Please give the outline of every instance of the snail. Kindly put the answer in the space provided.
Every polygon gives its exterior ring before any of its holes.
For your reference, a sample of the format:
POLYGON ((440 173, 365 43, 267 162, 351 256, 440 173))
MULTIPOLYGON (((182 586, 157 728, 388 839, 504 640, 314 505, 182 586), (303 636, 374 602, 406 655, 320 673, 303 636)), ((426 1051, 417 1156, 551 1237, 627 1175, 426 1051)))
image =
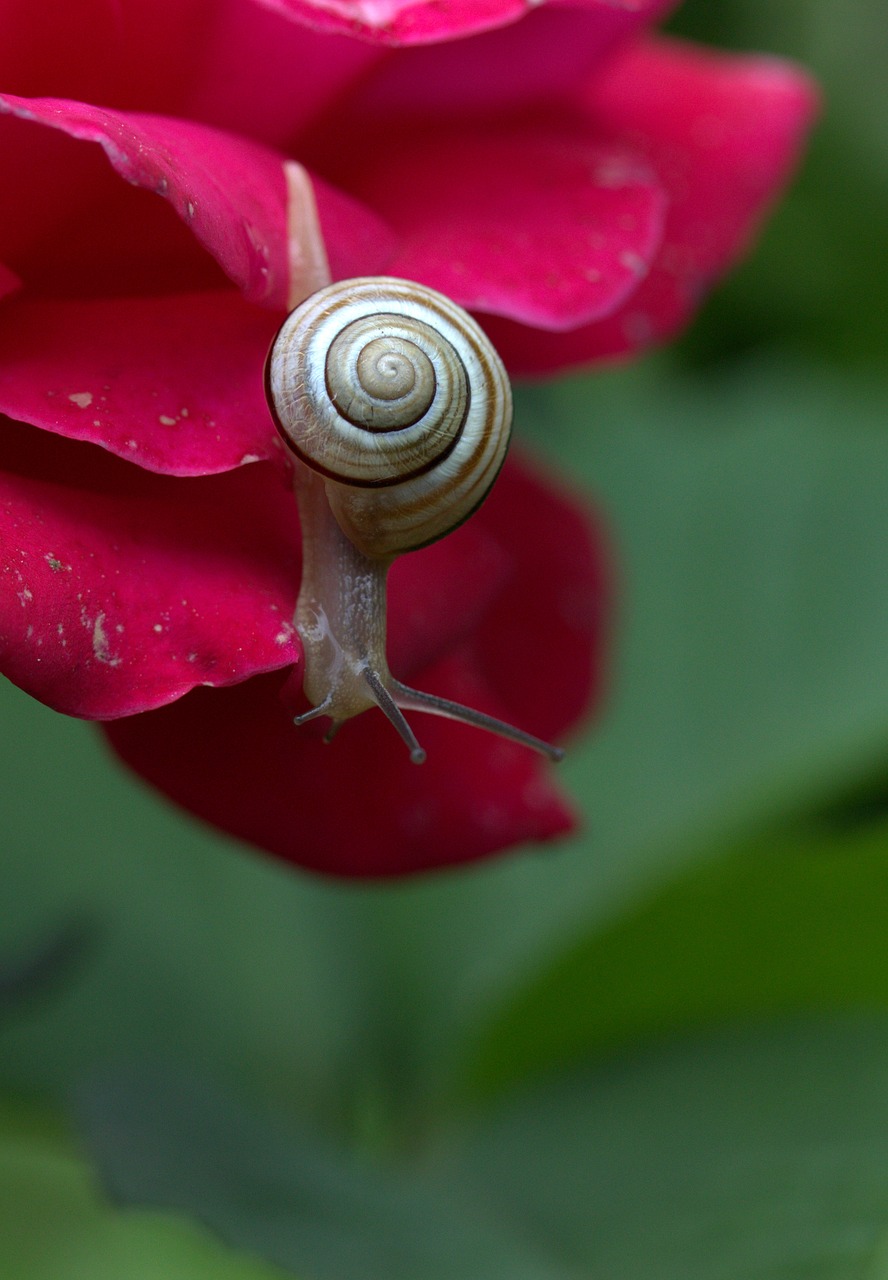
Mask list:
POLYGON ((403 711, 423 711, 468 723, 560 759, 563 751, 485 714, 404 685, 390 674, 386 657, 386 577, 396 556, 428 545, 460 525, 484 500, 505 458, 511 427, 511 387, 500 359, 476 322, 443 294, 394 277, 367 277, 331 283, 292 310, 273 341, 266 367, 266 393, 272 416, 293 460, 303 542, 303 575, 294 621, 305 651, 303 688, 312 709, 294 719, 298 726, 325 715, 332 720, 328 741, 344 721, 375 706, 381 709, 406 743, 415 764, 426 758, 403 711))

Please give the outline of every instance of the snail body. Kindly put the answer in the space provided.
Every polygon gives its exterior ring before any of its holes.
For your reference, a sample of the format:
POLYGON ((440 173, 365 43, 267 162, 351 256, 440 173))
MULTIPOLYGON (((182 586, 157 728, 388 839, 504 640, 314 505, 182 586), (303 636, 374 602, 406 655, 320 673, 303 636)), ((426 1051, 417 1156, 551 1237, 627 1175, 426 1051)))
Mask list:
POLYGON ((508 378, 496 352, 474 320, 441 293, 392 277, 369 277, 330 284, 301 303, 287 318, 273 343, 266 368, 266 392, 272 416, 294 460, 295 484, 303 535, 303 577, 294 620, 304 649, 304 690, 312 707, 297 723, 326 714, 334 726, 375 705, 392 721, 419 763, 425 756, 403 715, 403 709, 424 710, 484 727, 559 758, 561 751, 485 715, 404 686, 390 674, 385 655, 386 576, 395 556, 428 545, 461 524, 483 502, 505 458, 511 429, 512 403, 508 378))

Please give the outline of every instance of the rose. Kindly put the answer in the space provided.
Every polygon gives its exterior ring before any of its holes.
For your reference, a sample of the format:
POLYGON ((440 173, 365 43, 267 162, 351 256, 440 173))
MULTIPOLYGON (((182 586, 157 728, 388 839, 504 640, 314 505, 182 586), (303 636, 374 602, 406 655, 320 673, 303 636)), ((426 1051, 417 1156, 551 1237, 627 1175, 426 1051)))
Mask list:
MULTIPOLYGON (((298 580, 298 531, 283 458, 260 393, 263 355, 284 311, 325 277, 388 272, 435 286, 480 316, 513 372, 539 372, 633 351, 678 329, 706 287, 737 255, 792 164, 812 108, 812 90, 798 73, 770 59, 728 58, 646 36, 645 28, 668 7, 662 0, 604 1, 526 10, 513 0, 377 5, 266 0, 73 3, 46 17, 10 0, 0 3, 0 65, 6 87, 0 131, 6 193, 0 223, 0 390, 4 559, 0 613, 1 668, 24 689, 63 712, 104 721, 117 753, 172 798, 225 829, 299 863, 336 873, 394 874, 465 859, 566 829, 571 815, 540 764, 524 750, 436 720, 421 724, 430 762, 416 771, 380 715, 360 716, 327 748, 294 727, 277 693, 300 648, 290 622, 298 580)), ((557 738, 576 720, 596 683, 604 581, 600 544, 572 501, 516 460, 481 513, 445 542, 397 563, 392 579, 392 665, 399 675, 557 738)))

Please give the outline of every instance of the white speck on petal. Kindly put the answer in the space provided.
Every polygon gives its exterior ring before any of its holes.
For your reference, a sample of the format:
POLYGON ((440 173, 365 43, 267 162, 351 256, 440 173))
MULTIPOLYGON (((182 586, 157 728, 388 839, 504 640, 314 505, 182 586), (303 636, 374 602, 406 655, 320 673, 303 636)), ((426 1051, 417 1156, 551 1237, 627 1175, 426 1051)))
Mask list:
POLYGON ((108 643, 108 638, 104 626, 106 616, 104 612, 98 612, 93 625, 92 640, 93 653, 98 662, 114 667, 120 665, 121 659, 111 655, 108 643))
POLYGON ((598 186, 610 189, 618 189, 629 185, 636 177, 636 172, 626 159, 612 157, 598 164, 593 171, 594 180, 598 186))
POLYGON ((635 274, 640 275, 645 274, 647 269, 647 264, 642 256, 631 250, 625 250, 620 255, 620 264, 635 274))
POLYGON ((161 414, 158 419, 161 424, 167 426, 171 426, 176 425, 177 418, 161 414))
POLYGON ((88 408, 92 403, 93 397, 91 393, 87 392, 73 393, 69 394, 68 399, 80 408, 88 408))

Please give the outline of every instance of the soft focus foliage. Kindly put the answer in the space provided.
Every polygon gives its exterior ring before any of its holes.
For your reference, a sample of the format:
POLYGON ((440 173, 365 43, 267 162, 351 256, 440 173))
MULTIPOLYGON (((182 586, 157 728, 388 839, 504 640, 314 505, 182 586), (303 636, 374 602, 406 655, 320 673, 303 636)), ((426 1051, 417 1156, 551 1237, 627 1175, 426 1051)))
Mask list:
POLYGON ((123 1274, 130 1280, 284 1280, 280 1270, 240 1255, 213 1240, 204 1229, 173 1214, 116 1208, 96 1186, 92 1172, 52 1116, 6 1105, 0 1109, 0 1262, 5 1280, 118 1280, 123 1274))
MULTIPOLYGON (((787 0, 780 5, 690 0, 673 22, 680 35, 800 57, 823 79, 828 107, 803 174, 751 260, 714 298, 683 343, 646 365, 521 392, 521 417, 533 444, 597 499, 619 556, 621 590, 614 682, 603 723, 565 762, 565 783, 581 800, 586 832, 560 848, 401 884, 371 887, 299 877, 192 826, 115 771, 87 729, 5 689, 2 754, 6 856, 0 869, 0 1083, 67 1109, 105 1186, 152 1213, 181 1212, 243 1251, 235 1263, 328 1280, 467 1280, 479 1258, 484 1280, 879 1280, 888 1274, 888 1116, 885 1109, 888 1032, 888 573, 887 314, 880 295, 887 218, 884 14, 865 0, 787 0)), ((27 1195, 14 1226, 33 1241, 57 1202, 50 1185, 27 1195)), ((0 1229, 0 1273, 12 1272, 7 1239, 0 1229)))

